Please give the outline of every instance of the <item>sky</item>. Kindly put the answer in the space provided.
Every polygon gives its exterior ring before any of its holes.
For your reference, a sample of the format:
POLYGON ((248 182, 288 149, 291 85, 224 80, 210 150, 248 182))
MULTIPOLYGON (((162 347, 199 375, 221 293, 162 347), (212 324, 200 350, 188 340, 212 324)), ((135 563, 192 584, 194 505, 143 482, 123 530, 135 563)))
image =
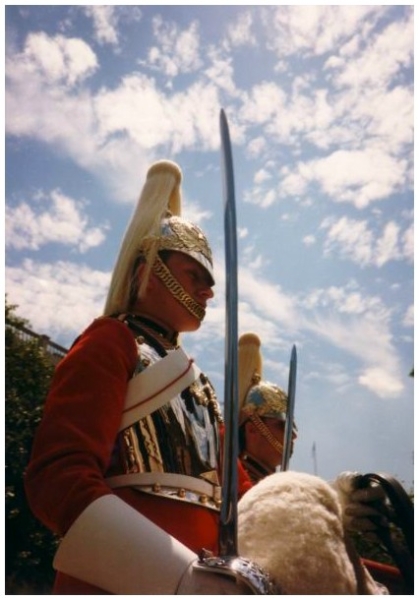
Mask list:
POLYGON ((5 291, 17 314, 27 319, 33 329, 65 347, 102 312, 114 261, 150 164, 164 158, 177 162, 183 170, 182 215, 203 227, 213 248, 216 279, 215 293, 200 331, 182 336, 184 346, 212 381, 223 404, 225 311, 225 281, 222 176, 219 123, 220 108, 226 111, 233 145, 239 257, 239 333, 256 332, 262 341, 263 378, 287 389, 291 349, 295 343, 298 357, 295 413, 299 434, 289 468, 333 479, 342 471, 387 472, 398 478, 409 490, 413 485, 414 418, 413 269, 413 27, 413 5, 323 6, 195 6, 191 5, 53 6, 5 6, 5 291))

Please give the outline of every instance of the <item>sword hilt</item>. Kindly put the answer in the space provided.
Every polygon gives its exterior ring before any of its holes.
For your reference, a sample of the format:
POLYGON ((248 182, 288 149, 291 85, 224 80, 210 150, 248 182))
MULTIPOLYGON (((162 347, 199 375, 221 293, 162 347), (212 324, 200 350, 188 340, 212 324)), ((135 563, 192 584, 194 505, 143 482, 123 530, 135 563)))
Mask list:
POLYGON ((252 561, 242 557, 236 556, 216 556, 211 553, 204 550, 195 566, 196 569, 200 569, 209 572, 229 577, 238 583, 248 588, 250 592, 256 595, 277 595, 281 594, 280 588, 276 584, 270 577, 268 573, 252 561))

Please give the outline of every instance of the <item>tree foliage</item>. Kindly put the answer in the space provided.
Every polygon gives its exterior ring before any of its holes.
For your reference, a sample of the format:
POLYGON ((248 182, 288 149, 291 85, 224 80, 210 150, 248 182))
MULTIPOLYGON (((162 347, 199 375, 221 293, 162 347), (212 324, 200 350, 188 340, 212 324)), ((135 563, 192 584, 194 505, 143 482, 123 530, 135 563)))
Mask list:
POLYGON ((48 593, 53 579, 52 560, 56 547, 56 540, 52 533, 42 526, 31 513, 26 500, 23 482, 24 472, 29 460, 33 437, 42 415, 44 402, 54 368, 47 353, 36 339, 23 339, 19 334, 19 327, 29 324, 15 314, 15 306, 8 305, 6 297, 5 324, 5 458, 6 465, 5 486, 6 499, 5 503, 6 521, 5 527, 6 541, 6 593, 24 593, 27 589, 36 594, 48 593))

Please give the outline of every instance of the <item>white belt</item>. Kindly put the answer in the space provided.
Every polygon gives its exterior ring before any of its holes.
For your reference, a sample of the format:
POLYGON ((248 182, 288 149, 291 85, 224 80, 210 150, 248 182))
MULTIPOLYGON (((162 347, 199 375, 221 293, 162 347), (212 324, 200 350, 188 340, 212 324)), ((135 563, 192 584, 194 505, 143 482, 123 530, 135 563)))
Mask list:
POLYGON ((221 487, 199 478, 181 474, 160 472, 133 473, 124 474, 106 478, 106 483, 113 489, 124 487, 133 487, 141 491, 174 499, 197 504, 218 510, 221 504, 221 487))
POLYGON ((123 430, 142 418, 150 414, 167 403, 195 381, 199 376, 201 371, 185 353, 182 348, 171 351, 165 357, 150 366, 130 380, 128 387, 122 419, 119 430, 123 430))

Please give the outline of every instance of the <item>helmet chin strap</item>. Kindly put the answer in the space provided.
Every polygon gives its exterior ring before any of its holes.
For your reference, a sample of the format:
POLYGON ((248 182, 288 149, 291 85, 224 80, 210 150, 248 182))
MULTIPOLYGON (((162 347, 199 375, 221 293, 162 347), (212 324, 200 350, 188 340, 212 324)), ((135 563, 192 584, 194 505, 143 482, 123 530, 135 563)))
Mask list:
POLYGON ((158 277, 173 296, 180 303, 197 319, 201 322, 205 316, 205 308, 195 301, 185 290, 158 255, 157 255, 152 267, 153 273, 158 277))
POLYGON ((253 414, 249 416, 251 421, 259 432, 270 444, 277 451, 282 455, 283 451, 283 444, 278 441, 273 435, 269 429, 257 414, 253 414))
POLYGON ((240 458, 242 463, 249 475, 253 483, 256 483, 267 476, 273 474, 276 469, 270 466, 263 464, 258 456, 257 458, 245 451, 241 453, 240 458))

